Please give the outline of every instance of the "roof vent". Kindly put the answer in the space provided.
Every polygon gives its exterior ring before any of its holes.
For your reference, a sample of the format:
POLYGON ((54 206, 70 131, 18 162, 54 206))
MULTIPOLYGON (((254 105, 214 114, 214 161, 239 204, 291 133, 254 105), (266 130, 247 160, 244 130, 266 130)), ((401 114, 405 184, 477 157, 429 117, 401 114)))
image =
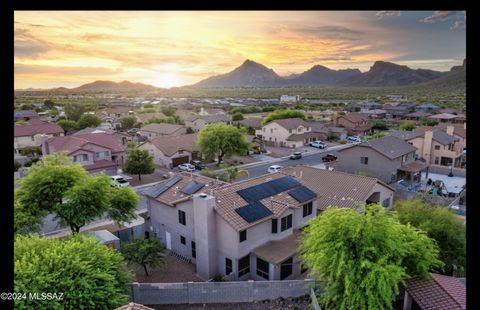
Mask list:
POLYGON ((198 195, 202 198, 206 198, 207 196, 207 194, 206 193, 202 193, 198 195))

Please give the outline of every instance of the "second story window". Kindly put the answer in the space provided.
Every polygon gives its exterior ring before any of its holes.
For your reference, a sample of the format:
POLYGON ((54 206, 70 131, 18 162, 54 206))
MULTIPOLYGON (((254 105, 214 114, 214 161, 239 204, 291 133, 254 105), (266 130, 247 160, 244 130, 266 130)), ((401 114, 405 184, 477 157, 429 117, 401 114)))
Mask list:
POLYGON ((360 159, 361 164, 362 164, 368 165, 368 157, 361 157, 361 161, 360 159))
POLYGON ((179 223, 183 225, 186 225, 186 215, 184 211, 178 210, 178 213, 179 223))
POLYGON ((282 232, 286 230, 291 228, 292 226, 292 214, 291 214, 287 216, 286 216, 281 219, 281 230, 282 232))
POLYGON ((436 150, 440 150, 440 145, 435 145, 434 149, 436 150))
POLYGON ((73 157, 75 163, 76 162, 80 162, 87 161, 88 159, 88 155, 86 154, 78 154, 73 157))
POLYGON ((246 230, 242 230, 241 232, 240 230, 239 236, 240 242, 246 241, 247 239, 247 232, 246 230))
POLYGON ((303 217, 306 217, 312 214, 313 212, 313 204, 314 203, 310 202, 304 205, 303 206, 303 217))

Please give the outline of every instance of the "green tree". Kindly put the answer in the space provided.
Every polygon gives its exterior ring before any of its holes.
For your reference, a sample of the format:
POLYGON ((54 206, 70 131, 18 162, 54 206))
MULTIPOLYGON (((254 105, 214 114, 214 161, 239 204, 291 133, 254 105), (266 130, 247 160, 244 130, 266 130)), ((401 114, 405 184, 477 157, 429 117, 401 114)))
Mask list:
POLYGON ((37 156, 42 154, 42 151, 40 147, 36 146, 28 146, 21 149, 20 150, 20 154, 24 156, 37 156))
POLYGON ((150 174, 154 173, 155 169, 154 159, 152 155, 151 156, 147 150, 135 149, 128 149, 127 157, 124 163, 123 169, 126 173, 138 175, 138 180, 141 181, 141 174, 150 174))
POLYGON ((140 114, 148 113, 152 113, 156 112, 156 109, 152 107, 153 108, 145 108, 145 107, 141 109, 137 112, 140 114))
POLYGON ((393 208, 398 214, 399 221, 404 224, 409 224, 426 232, 428 236, 436 241, 440 250, 440 258, 445 264, 443 270, 439 269, 435 271, 451 276, 455 268, 466 270, 466 226, 448 208, 431 206, 419 199, 411 199, 409 200, 400 200, 395 203, 393 208))
POLYGON ((161 112, 167 116, 174 117, 176 114, 176 109, 172 107, 161 107, 161 112))
POLYGON ((134 116, 127 116, 120 118, 120 121, 119 119, 122 128, 127 129, 133 128, 137 121, 137 118, 134 116))
POLYGON ((383 137, 387 135, 387 134, 383 132, 379 132, 374 134, 373 134, 369 136, 367 136, 366 135, 365 140, 368 140, 366 141, 376 139, 383 137))
POLYGON ((220 165, 224 157, 229 157, 235 154, 244 155, 249 151, 250 144, 246 138, 245 138, 243 130, 236 128, 235 126, 219 123, 205 126, 200 132, 197 138, 197 144, 202 154, 204 154, 207 159, 213 159, 216 155, 218 159, 217 165, 220 165))
POLYGON ((129 284, 133 279, 133 275, 125 270, 125 264, 121 254, 106 247, 93 238, 87 238, 81 235, 71 236, 65 239, 43 238, 36 236, 27 236, 17 235, 14 244, 14 292, 40 292, 63 293, 62 300, 55 299, 51 300, 17 299, 15 303, 15 309, 113 309, 128 303, 129 293, 129 284))
POLYGON ((372 129, 383 130, 387 130, 389 129, 387 124, 385 120, 381 119, 378 119, 370 121, 370 123, 372 127, 372 129))
POLYGON ((110 195, 109 200, 110 207, 108 211, 108 217, 120 224, 129 223, 133 220, 137 218, 136 208, 140 201, 139 197, 131 188, 123 187, 114 187, 110 188, 109 195, 110 195))
POLYGON ((44 101, 44 105, 47 109, 52 110, 50 109, 54 109, 55 105, 55 103, 51 100, 48 99, 44 101))
POLYGON ((438 123, 439 122, 433 119, 430 119, 426 117, 422 117, 420 120, 421 124, 424 126, 436 126, 438 123))
POLYGON ((226 164, 221 164, 220 166, 224 171, 226 176, 226 180, 231 183, 236 180, 239 176, 246 175, 248 176, 249 174, 248 170, 239 169, 238 167, 234 166, 230 166, 226 164))
POLYGON ((242 113, 238 112, 234 114, 233 113, 232 120, 233 121, 239 121, 244 119, 244 117, 242 113))
POLYGON ((78 125, 76 121, 70 120, 60 120, 56 123, 61 127, 62 127, 65 132, 70 132, 68 131, 76 130, 78 127, 78 125))
POLYGON ((283 109, 281 110, 276 110, 272 112, 263 119, 262 124, 264 125, 274 120, 282 119, 295 118, 300 118, 306 121, 306 117, 304 112, 300 110, 289 110, 283 109))
POLYGON ((14 170, 16 173, 21 166, 20 162, 18 160, 14 160, 14 170))
POLYGON ((15 122, 16 125, 25 126, 30 124, 26 121, 24 120, 23 120, 17 120, 19 121, 15 122))
POLYGON ((145 108, 154 108, 154 105, 152 104, 146 104, 142 107, 145 108))
POLYGON ((410 121, 405 121, 400 124, 400 129, 406 131, 413 131, 416 127, 415 123, 410 121))
POLYGON ((42 222, 42 218, 38 216, 33 215, 29 210, 25 209, 25 207, 18 203, 18 199, 14 199, 14 234, 27 234, 39 231, 41 227, 42 222))
POLYGON ((149 276, 148 272, 147 267, 153 268, 162 266, 164 263, 164 248, 158 239, 154 238, 137 238, 132 241, 121 246, 121 252, 124 256, 127 261, 132 264, 136 264, 143 267, 146 276, 149 276))
POLYGON ((78 121, 82 115, 86 112, 86 107, 81 103, 75 102, 73 103, 69 103, 65 104, 64 109, 66 116, 69 120, 78 121))
POLYGON ((442 263, 437 259, 438 249, 434 241, 429 238, 425 233, 413 227, 401 224, 394 213, 385 210, 379 204, 372 204, 358 210, 343 208, 329 208, 319 216, 311 220, 304 229, 304 234, 300 243, 301 258, 310 270, 310 276, 317 279, 321 279, 325 290, 321 297, 321 301, 327 309, 392 309, 392 303, 399 292, 399 284, 405 279, 411 276, 427 277, 430 269, 442 263))
POLYGON ((90 128, 94 128, 100 125, 101 123, 101 121, 99 117, 93 114, 83 114, 78 121, 77 126, 78 124, 78 129, 90 128))

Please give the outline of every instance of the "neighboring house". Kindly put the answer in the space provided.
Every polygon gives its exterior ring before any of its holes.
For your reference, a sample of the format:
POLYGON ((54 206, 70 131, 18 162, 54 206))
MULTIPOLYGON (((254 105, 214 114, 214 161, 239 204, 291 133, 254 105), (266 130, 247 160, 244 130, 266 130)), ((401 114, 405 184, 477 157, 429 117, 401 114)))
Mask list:
POLYGON ((103 114, 116 119, 133 114, 132 108, 128 106, 116 106, 118 107, 107 108, 102 111, 103 114))
POLYGON ((421 175, 420 172, 428 167, 427 165, 416 160, 416 152, 417 148, 401 139, 393 136, 386 136, 380 138, 367 141, 344 149, 338 150, 338 160, 332 166, 337 170, 355 174, 363 172, 368 174, 386 183, 390 183, 402 179, 406 179, 414 183, 419 183, 421 175))
POLYGON ((386 116, 387 111, 382 109, 361 109, 359 113, 362 115, 366 116, 366 117, 374 119, 385 118, 386 116))
POLYGON ((220 123, 224 123, 228 124, 231 122, 231 118, 229 115, 223 114, 218 114, 214 115, 205 115, 207 116, 195 115, 190 117, 185 121, 185 125, 186 127, 190 127, 196 132, 200 131, 204 126, 211 124, 220 123))
POLYGON ((432 273, 431 273, 429 278, 423 279, 419 277, 414 277, 406 280, 406 284, 403 310, 421 309, 422 310, 438 309, 459 310, 463 310, 467 309, 466 292, 466 283, 459 278, 432 273))
POLYGON ((220 109, 208 108, 206 109, 202 107, 201 108, 198 114, 202 116, 209 115, 226 114, 224 110, 220 109))
POLYGON ((20 110, 18 111, 14 111, 14 120, 15 122, 21 120, 27 121, 34 118, 39 118, 39 116, 37 112, 33 110, 20 110))
POLYGON ((148 137, 150 139, 160 136, 177 136, 186 134, 186 127, 182 125, 171 124, 165 123, 152 123, 141 127, 137 134, 148 137))
POLYGON ((300 118, 292 118, 288 119, 281 119, 272 121, 262 127, 261 135, 267 146, 268 145, 286 147, 291 147, 293 148, 302 146, 310 141, 318 140, 324 137, 324 133, 312 132, 309 123, 300 118))
POLYGON ((21 148, 22 149, 29 146, 35 146, 40 147, 44 140, 52 137, 63 136, 64 132, 63 128, 56 124, 47 123, 34 118, 30 120, 28 125, 14 125, 14 154, 19 156, 21 148))
POLYGON ((69 156, 73 157, 73 162, 78 162, 90 173, 95 173, 104 171, 109 175, 115 175, 118 168, 122 167, 126 153, 126 147, 120 142, 116 136, 105 133, 90 133, 77 135, 56 137, 45 140, 42 144, 42 151, 44 155, 60 152, 64 152, 69 156))
POLYGON ((334 126, 343 127, 346 129, 349 135, 353 135, 364 136, 369 134, 371 130, 372 126, 368 123, 368 118, 364 116, 357 113, 350 113, 346 115, 333 115, 332 119, 334 126))
POLYGON ((159 118, 161 119, 166 118, 166 115, 161 112, 155 112, 153 113, 140 113, 135 115, 138 121, 143 123, 144 122, 150 119, 155 118, 159 118))
POLYGON ((154 156, 154 160, 155 164, 164 167, 172 168, 184 163, 187 163, 194 159, 200 159, 201 157, 199 150, 196 144, 197 134, 185 134, 180 137, 176 136, 160 136, 144 142, 139 145, 138 148, 148 150, 150 154, 154 156))
POLYGON ((196 264, 196 273, 206 280, 218 273, 225 276, 230 280, 278 280, 303 278, 307 269, 300 262, 298 252, 298 243, 303 227, 307 221, 329 206, 355 208, 367 202, 380 202, 390 209, 394 190, 376 179, 362 176, 354 176, 344 173, 327 171, 310 167, 297 166, 287 168, 283 171, 230 184, 213 179, 187 173, 178 174, 154 187, 145 193, 150 220, 146 225, 149 226, 154 236, 160 239, 168 249, 196 264))
POLYGON ((415 107, 415 111, 419 111, 426 112, 433 114, 437 113, 440 108, 436 105, 431 103, 426 103, 428 104, 422 104, 418 105, 415 107))
POLYGON ((291 96, 287 95, 281 95, 279 100, 280 100, 281 103, 294 102, 299 102, 301 98, 299 97, 301 96, 295 95, 291 96))
POLYGON ((246 127, 250 127, 256 130, 260 130, 261 132, 263 118, 261 117, 249 117, 237 122, 239 123, 246 127))
POLYGON ((109 134, 114 136, 124 145, 126 145, 128 141, 133 141, 133 137, 130 135, 126 133, 117 131, 110 129, 105 129, 101 127, 96 127, 98 128, 86 128, 78 131, 73 134, 74 135, 80 135, 94 133, 104 133, 109 134))
POLYGON ((404 115, 403 119, 410 120, 419 121, 420 119, 428 117, 432 115, 432 113, 427 112, 423 111, 419 110, 421 111, 418 111, 404 115))
POLYGON ((452 125, 445 127, 420 127, 413 131, 405 131, 391 130, 390 134, 400 138, 417 148, 417 155, 429 165, 438 165, 450 167, 453 163, 455 167, 463 167, 465 163, 466 133, 464 129, 452 125))
POLYGON ((458 109, 448 108, 446 109, 442 109, 437 112, 440 113, 444 113, 453 114, 455 115, 462 114, 462 110, 458 109))
POLYGON ((373 110, 381 109, 383 106, 383 104, 375 102, 361 102, 356 104, 356 106, 360 108, 360 109, 373 110))
POLYGON ((439 113, 441 114, 437 114, 427 117, 430 119, 436 120, 443 123, 449 122, 453 123, 456 122, 459 117, 459 115, 457 115, 446 113, 439 113))
POLYGON ((385 104, 383 108, 387 112, 386 116, 390 118, 402 118, 406 115, 413 112, 414 108, 414 105, 406 103, 401 103, 397 105, 387 104, 385 104))
POLYGON ((344 140, 346 139, 348 134, 346 129, 341 127, 333 127, 331 123, 330 124, 321 122, 308 122, 312 132, 322 133, 324 135, 319 137, 318 141, 319 140, 328 140, 326 139, 330 136, 336 137, 335 138, 340 140, 344 140))

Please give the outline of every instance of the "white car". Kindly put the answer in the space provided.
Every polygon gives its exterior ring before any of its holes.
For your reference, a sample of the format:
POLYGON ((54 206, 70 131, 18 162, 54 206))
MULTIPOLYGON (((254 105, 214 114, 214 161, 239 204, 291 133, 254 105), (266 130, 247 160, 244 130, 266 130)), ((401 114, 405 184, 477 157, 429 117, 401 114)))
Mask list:
POLYGON ((347 136, 347 141, 351 143, 361 143, 362 141, 360 137, 356 136, 349 136, 348 138, 347 136))
POLYGON ((309 143, 309 146, 315 147, 317 148, 324 149, 326 148, 326 144, 321 141, 313 141, 309 143))
POLYGON ((193 164, 186 163, 184 164, 182 164, 178 165, 178 167, 180 171, 195 172, 195 166, 191 165, 193 164))
POLYGON ((112 186, 119 187, 127 187, 131 184, 129 182, 124 179, 125 178, 120 175, 114 175, 116 176, 111 176, 112 181, 113 180, 112 184, 113 182, 112 186))
POLYGON ((277 165, 274 165, 270 166, 267 170, 267 172, 272 173, 278 172, 281 168, 284 168, 281 166, 277 165))

